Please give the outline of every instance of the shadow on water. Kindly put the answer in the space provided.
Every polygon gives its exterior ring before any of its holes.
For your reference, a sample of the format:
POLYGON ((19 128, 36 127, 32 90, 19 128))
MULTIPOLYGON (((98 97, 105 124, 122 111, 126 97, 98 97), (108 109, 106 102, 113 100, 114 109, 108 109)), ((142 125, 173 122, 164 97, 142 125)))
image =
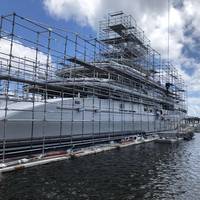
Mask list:
POLYGON ((126 148, 84 157, 77 159, 64 161, 36 167, 24 170, 20 172, 14 172, 6 174, 0 177, 0 199, 5 200, 44 200, 48 199, 57 200, 112 200, 153 199, 167 199, 194 200, 200 198, 200 135, 196 134, 195 139, 188 142, 183 142, 174 145, 166 144, 156 144, 152 143, 133 146, 126 148))

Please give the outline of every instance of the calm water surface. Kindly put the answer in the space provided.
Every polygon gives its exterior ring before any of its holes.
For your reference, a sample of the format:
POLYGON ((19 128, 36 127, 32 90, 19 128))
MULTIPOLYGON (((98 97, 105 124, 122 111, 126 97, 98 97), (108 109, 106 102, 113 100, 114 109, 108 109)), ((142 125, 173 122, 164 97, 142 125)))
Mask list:
POLYGON ((165 199, 169 200, 173 199, 182 200, 200 200, 200 134, 196 134, 194 140, 174 145, 166 144, 156 144, 152 143, 133 146, 119 150, 115 150, 85 157, 77 159, 54 163, 48 165, 36 167, 17 172, 1 175, 0 180, 0 199, 5 200, 44 200, 48 199, 53 200, 108 200, 157 199, 165 199))

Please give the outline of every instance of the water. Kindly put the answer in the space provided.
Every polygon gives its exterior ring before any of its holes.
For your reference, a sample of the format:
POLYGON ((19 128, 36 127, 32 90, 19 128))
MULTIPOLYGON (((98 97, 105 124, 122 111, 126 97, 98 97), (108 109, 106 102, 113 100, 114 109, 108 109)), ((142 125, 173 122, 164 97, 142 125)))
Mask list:
POLYGON ((44 200, 48 199, 53 200, 118 200, 130 200, 135 199, 142 200, 142 199, 193 200, 200 199, 200 134, 196 134, 194 140, 174 145, 166 144, 154 144, 152 143, 133 146, 119 150, 114 150, 73 160, 69 160, 36 167, 17 172, 2 175, 0 178, 0 199, 5 200, 44 200))

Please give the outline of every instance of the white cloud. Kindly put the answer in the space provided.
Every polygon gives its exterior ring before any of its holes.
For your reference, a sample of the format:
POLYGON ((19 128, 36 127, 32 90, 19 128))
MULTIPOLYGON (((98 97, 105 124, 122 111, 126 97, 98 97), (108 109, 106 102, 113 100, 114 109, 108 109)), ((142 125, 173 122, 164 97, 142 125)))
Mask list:
POLYGON ((194 116, 199 116, 199 114, 200 113, 196 112, 200 110, 200 103, 199 98, 195 97, 190 97, 189 100, 188 108, 190 112, 189 111, 189 115, 194 116))
POLYGON ((54 16, 60 19, 64 19, 67 20, 71 18, 73 18, 78 22, 85 25, 88 24, 92 25, 93 26, 95 22, 94 17, 100 5, 100 0, 90 1, 92 0, 61 0, 57 1, 53 0, 44 0, 44 4, 49 13, 54 16))
MULTIPOLYGON (((27 73, 30 73, 34 71, 36 54, 36 50, 33 48, 24 46, 22 43, 16 40, 13 41, 12 54, 12 69, 10 70, 16 71, 22 69, 23 72, 24 68, 27 70, 27 73)), ((8 38, 5 37, 0 39, 0 63, 3 67, 4 69, 8 67, 8 63, 11 45, 11 44, 8 38)), ((38 54, 38 60, 37 67, 40 68, 40 73, 44 74, 45 70, 46 67, 45 67, 47 60, 47 55, 39 51, 38 54)), ((50 59, 50 64, 51 62, 51 57, 50 59)))
MULTIPOLYGON (((159 51, 164 58, 167 58, 168 34, 168 9, 167 0, 125 0, 121 1, 111 0, 43 0, 44 6, 49 13, 49 14, 58 18, 68 20, 73 19, 82 25, 88 25, 97 30, 97 22, 110 11, 115 11, 122 10, 128 14, 132 14, 136 19, 138 24, 142 27, 152 43, 153 48, 159 51)), ((193 55, 198 53, 200 49, 200 45, 198 45, 197 39, 200 33, 200 28, 199 24, 200 20, 200 0, 171 0, 170 11, 170 57, 186 81, 190 93, 200 93, 200 65, 199 63, 200 59, 199 55, 193 55), (189 74, 188 71, 192 71, 193 69, 194 73, 189 74), (187 52, 183 52, 186 50, 187 48, 187 52)), ((196 114, 200 115, 200 106, 196 97, 190 95, 188 99, 189 103, 189 114, 196 114)))

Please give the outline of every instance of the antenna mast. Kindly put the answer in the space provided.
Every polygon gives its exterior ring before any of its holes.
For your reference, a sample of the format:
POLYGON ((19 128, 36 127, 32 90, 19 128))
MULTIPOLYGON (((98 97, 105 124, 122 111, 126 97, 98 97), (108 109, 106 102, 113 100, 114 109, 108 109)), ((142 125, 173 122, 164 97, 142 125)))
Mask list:
POLYGON ((170 31, 169 27, 170 29, 170 0, 168 0, 168 46, 167 53, 168 60, 168 64, 169 66, 170 58, 169 51, 170 45, 170 41, 169 40, 170 40, 169 36, 170 37, 169 35, 170 31))

